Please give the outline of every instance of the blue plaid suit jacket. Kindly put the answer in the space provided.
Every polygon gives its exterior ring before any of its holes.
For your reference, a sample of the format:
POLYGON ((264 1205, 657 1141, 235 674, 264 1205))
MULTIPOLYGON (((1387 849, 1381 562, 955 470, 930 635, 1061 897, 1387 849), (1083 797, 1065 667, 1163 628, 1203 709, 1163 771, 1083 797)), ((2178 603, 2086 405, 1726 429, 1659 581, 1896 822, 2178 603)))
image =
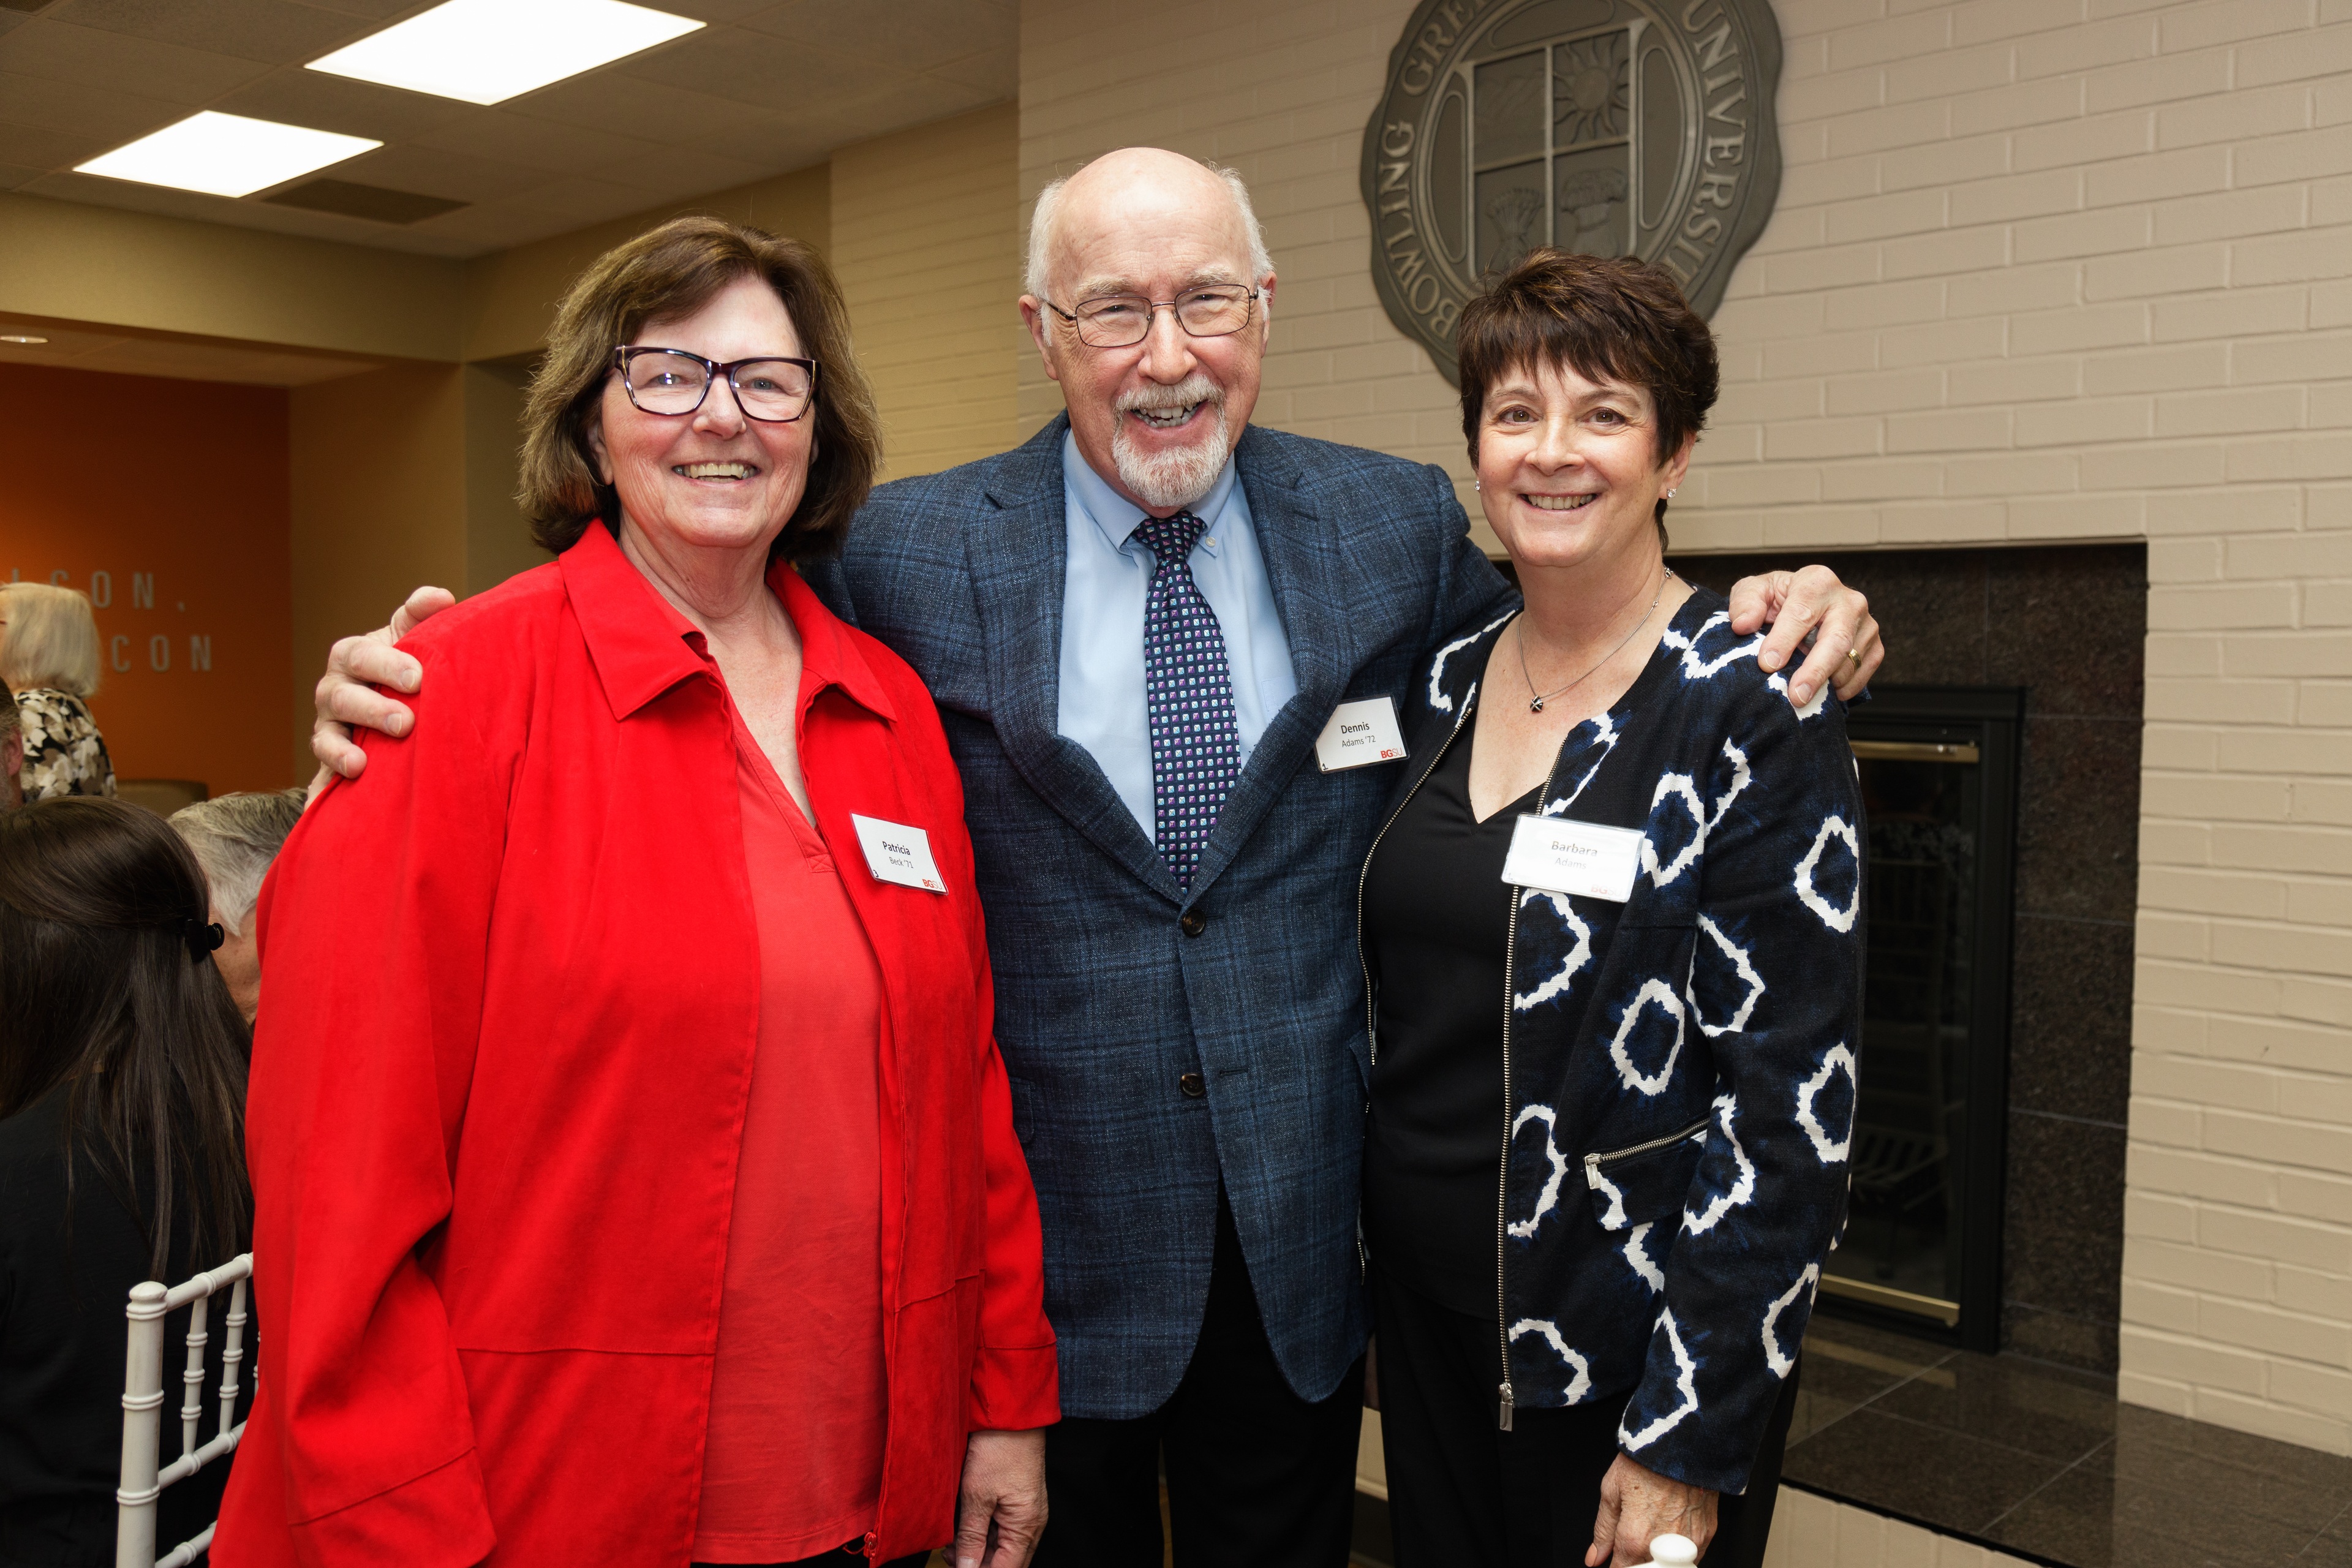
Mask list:
POLYGON ((1058 1337, 1065 1414, 1121 1419, 1149 1414, 1171 1397, 1191 1358, 1209 1288, 1218 1188, 1223 1183, 1275 1353, 1295 1392, 1328 1398, 1362 1348, 1366 1331, 1357 1228, 1360 1153, 1368 1069, 1365 1002, 1353 925, 1358 877, 1396 769, 1389 764, 1324 775, 1311 744, 1339 701, 1386 695, 1399 700, 1442 637, 1512 594, 1475 547, 1443 469, 1251 426, 1238 445, 1238 465, 1296 668, 1298 694, 1276 715, 1225 803, 1189 892, 1180 889, 1088 752, 1055 733, 1066 542, 1062 417, 1013 452, 879 489, 856 519, 843 557, 809 574, 832 607, 905 657, 932 690, 962 775, 996 981, 996 1028, 1043 1215, 1047 1310, 1058 1337), (1186 1097, 1180 1078, 1203 1075, 1206 1094, 1186 1097))

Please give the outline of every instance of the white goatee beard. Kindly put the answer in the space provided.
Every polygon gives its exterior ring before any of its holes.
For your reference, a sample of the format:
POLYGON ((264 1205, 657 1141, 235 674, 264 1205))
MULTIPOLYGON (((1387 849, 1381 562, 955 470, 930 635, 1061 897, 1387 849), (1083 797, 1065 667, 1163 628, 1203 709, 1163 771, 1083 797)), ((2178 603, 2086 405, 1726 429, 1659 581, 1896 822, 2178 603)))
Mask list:
POLYGON ((1111 450, 1121 483, 1150 508, 1160 510, 1188 508, 1202 500, 1213 486, 1232 455, 1232 440, 1223 396, 1203 376, 1147 396, 1130 394, 1121 397, 1111 450), (1153 453, 1139 450, 1125 415, 1133 408, 1181 408, 1197 402, 1205 404, 1214 416, 1214 425, 1190 444, 1153 453))

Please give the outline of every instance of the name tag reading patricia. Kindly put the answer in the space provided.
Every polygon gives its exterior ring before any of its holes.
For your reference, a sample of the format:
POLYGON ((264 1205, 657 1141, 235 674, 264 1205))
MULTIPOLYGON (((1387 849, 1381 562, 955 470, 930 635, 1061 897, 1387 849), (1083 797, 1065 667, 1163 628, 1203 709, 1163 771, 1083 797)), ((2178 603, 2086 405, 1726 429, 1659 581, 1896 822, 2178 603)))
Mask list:
POLYGON ((1555 893, 1586 897, 1622 903, 1629 898, 1638 868, 1643 832, 1550 816, 1521 814, 1517 820, 1513 839, 1500 879, 1506 883, 1555 893))
POLYGON ((941 894, 947 891, 932 856, 925 829, 853 814, 852 821, 871 872, 877 880, 916 888, 941 894))
POLYGON ((1339 704, 1316 741, 1316 752, 1320 771, 1328 773, 1403 759, 1407 756, 1392 699, 1386 696, 1339 704))

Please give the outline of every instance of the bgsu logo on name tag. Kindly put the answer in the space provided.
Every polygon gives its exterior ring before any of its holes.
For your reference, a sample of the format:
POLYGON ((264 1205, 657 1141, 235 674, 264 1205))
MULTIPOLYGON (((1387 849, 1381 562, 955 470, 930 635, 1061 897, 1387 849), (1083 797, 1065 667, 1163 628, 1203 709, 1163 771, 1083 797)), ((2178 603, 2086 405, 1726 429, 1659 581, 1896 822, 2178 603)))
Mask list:
POLYGON ((1316 741, 1316 752, 1320 771, 1327 773, 1403 759, 1407 754, 1399 726, 1393 700, 1386 696, 1339 704, 1316 741))
POLYGON ((931 854, 926 830, 852 813, 852 821, 871 872, 877 879, 944 894, 947 890, 931 854))

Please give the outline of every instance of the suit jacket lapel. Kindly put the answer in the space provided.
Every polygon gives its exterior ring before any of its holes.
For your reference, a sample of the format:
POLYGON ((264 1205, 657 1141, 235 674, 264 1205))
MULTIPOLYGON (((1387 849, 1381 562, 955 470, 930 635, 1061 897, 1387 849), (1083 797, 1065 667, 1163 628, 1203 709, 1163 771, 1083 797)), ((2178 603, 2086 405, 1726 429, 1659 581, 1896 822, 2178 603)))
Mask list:
POLYGON ((1113 859, 1173 901, 1181 896, 1174 879, 1089 752, 1057 733, 1059 660, 1066 572, 1066 506, 1060 467, 1066 415, 1007 457, 989 480, 985 505, 966 526, 966 552, 984 645, 992 714, 1000 743, 1012 764, 1039 795, 1113 859))
POLYGON ((1193 879, 1192 891, 1197 896, 1234 858, 1302 764, 1357 667, 1358 650, 1348 621, 1337 613, 1344 599, 1334 536, 1300 468, 1253 426, 1236 449, 1240 474, 1292 659, 1297 693, 1271 721, 1221 811, 1193 879))

